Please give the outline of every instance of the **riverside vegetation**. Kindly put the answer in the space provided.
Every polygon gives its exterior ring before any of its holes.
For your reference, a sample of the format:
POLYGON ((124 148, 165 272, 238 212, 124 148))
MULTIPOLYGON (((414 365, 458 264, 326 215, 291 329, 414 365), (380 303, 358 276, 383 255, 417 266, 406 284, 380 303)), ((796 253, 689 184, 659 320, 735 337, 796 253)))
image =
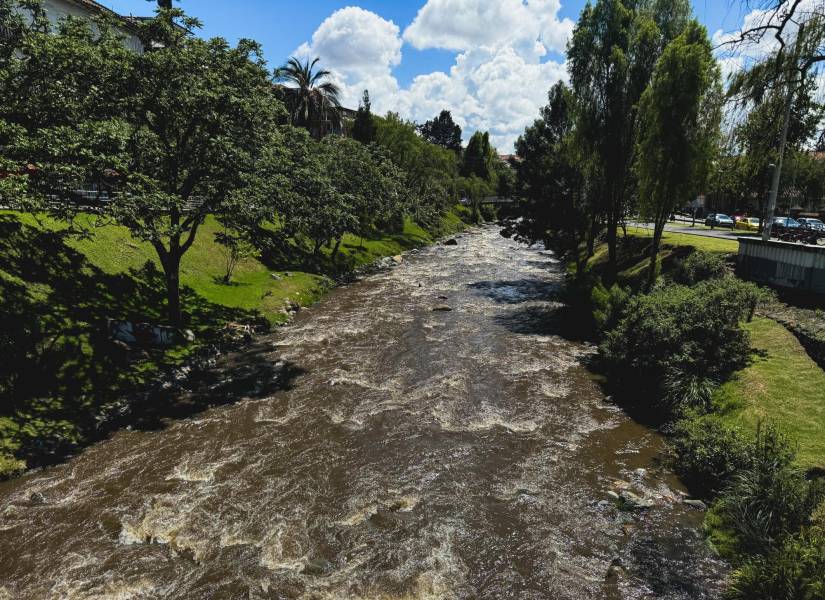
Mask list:
MULTIPOLYGON (((626 268, 623 283, 606 288, 601 277, 604 271, 598 260, 587 262, 581 272, 571 269, 567 300, 600 343, 595 369, 605 375, 608 389, 634 415, 659 426, 670 435, 674 452, 674 467, 693 493, 712 505, 705 519, 710 541, 735 566, 728 598, 817 598, 822 594, 825 569, 823 549, 825 482, 820 478, 824 461, 819 433, 824 420, 817 399, 825 375, 793 336, 777 323, 753 316, 759 307, 775 303, 772 292, 739 280, 729 272, 726 255, 683 246, 666 247, 665 255, 691 253, 667 262, 660 280, 649 293, 643 293, 645 269, 626 268), (775 372, 803 382, 783 386, 775 372), (783 331, 784 347, 764 343, 778 335, 783 331)), ((617 244, 627 261, 644 262, 646 238, 631 236, 617 244)))
MULTIPOLYGON (((727 593, 729 598, 821 599, 825 586, 823 450, 820 433, 825 420, 821 407, 823 372, 789 331, 762 315, 777 314, 773 294, 731 274, 736 242, 664 232, 668 215, 700 194, 722 187, 729 198, 747 199, 765 192, 760 175, 787 155, 795 157, 796 190, 819 200, 825 167, 809 157, 810 141, 818 137, 824 106, 816 99, 810 73, 820 64, 825 8, 820 2, 800 13, 799 3, 774 0, 762 4, 782 23, 795 18, 806 21, 790 51, 782 47, 732 78, 725 93, 707 34, 696 22, 685 0, 599 0, 585 7, 568 47, 569 85, 560 82, 549 91, 548 103, 516 143, 516 193, 523 201, 509 216, 505 235, 555 248, 568 262, 567 308, 576 314, 576 333, 600 342, 595 367, 614 397, 635 416, 668 432, 674 449, 674 466, 696 495, 712 505, 706 519, 710 542, 735 566, 727 593), (719 120, 726 104, 745 110, 733 125, 719 120), (631 216, 655 223, 652 233, 626 225, 631 216)), ((805 319, 783 318, 808 348, 818 348, 812 311, 805 319)), ((771 28, 756 28, 747 34, 750 41, 761 39, 771 28)))
POLYGON ((214 355, 284 319, 366 264, 434 241, 483 218, 478 199, 505 184, 509 174, 482 133, 471 152, 455 148, 455 125, 446 111, 420 135, 416 125, 394 114, 372 115, 367 92, 354 123, 341 121, 337 88, 316 64, 293 60, 273 74, 267 70, 259 44, 243 39, 233 48, 225 40, 197 38, 198 21, 176 8, 161 7, 155 18, 135 24, 147 53, 127 51, 107 19, 90 22, 71 18, 51 24, 39 1, 26 2, 21 13, 13 0, 0 0, 0 181, 0 306, 0 342, 4 359, 0 372, 0 477, 14 475, 29 467, 55 462, 120 426, 159 427, 165 419, 204 409, 173 393, 188 372, 208 367, 214 355), (195 339, 168 349, 123 347, 110 342, 107 320, 166 325, 195 339), (325 135, 328 122, 355 136, 325 135), (294 94, 283 97, 277 81, 294 83, 294 94), (457 203, 462 194, 474 199, 469 208, 457 203), (78 196, 77 191, 92 188, 93 195, 78 196))

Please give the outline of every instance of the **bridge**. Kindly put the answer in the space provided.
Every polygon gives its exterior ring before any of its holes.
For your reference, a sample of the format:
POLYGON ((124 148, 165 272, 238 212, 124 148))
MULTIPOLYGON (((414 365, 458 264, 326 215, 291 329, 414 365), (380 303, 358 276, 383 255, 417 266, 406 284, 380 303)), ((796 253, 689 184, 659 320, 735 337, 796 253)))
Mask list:
MULTIPOLYGON (((492 196, 481 198, 480 204, 485 205, 504 205, 517 203, 517 199, 508 197, 492 196)), ((468 206, 472 206, 472 199, 463 196, 460 201, 462 205, 468 206)))

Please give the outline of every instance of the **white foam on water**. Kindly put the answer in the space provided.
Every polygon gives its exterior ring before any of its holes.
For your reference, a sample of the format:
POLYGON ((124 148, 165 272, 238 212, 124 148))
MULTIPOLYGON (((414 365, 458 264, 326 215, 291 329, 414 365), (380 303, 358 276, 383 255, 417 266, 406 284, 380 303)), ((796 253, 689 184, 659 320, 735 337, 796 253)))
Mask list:
POLYGON ((352 527, 364 522, 376 515, 379 509, 378 505, 373 504, 362 509, 350 515, 346 518, 336 522, 338 524, 343 526, 352 527))
POLYGON ((448 406, 442 403, 431 409, 430 413, 443 430, 453 432, 476 432, 490 430, 497 427, 503 428, 513 433, 531 433, 540 428, 541 424, 535 419, 525 419, 506 415, 498 408, 491 405, 487 402, 482 402, 475 414, 471 415, 458 415, 448 406))
POLYGON ((110 582, 101 587, 102 589, 84 594, 70 596, 79 600, 147 600, 153 598, 158 598, 157 594, 160 590, 159 586, 147 579, 143 579, 139 581, 131 583, 127 582, 110 582))
POLYGON ((196 562, 200 562, 213 546, 212 541, 206 537, 207 533, 198 527, 190 527, 190 521, 193 517, 193 508, 180 496, 167 496, 155 497, 152 505, 138 518, 125 518, 121 523, 121 530, 118 540, 123 545, 155 544, 166 545, 176 551, 191 554, 196 562))
POLYGON ((189 482, 210 483, 214 481, 215 472, 219 468, 218 464, 199 465, 189 458, 174 467, 172 473, 166 476, 166 481, 176 480, 189 482))
POLYGON ((260 557, 260 564, 271 571, 276 572, 292 572, 299 573, 305 569, 309 562, 310 541, 307 535, 305 523, 296 523, 292 525, 285 523, 280 523, 260 545, 261 550, 260 557))

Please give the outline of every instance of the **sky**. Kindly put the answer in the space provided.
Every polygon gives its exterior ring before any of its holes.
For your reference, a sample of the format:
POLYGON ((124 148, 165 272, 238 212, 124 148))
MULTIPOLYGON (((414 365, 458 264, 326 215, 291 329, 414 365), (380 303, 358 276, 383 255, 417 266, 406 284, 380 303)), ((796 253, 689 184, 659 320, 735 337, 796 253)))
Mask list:
MULTIPOLYGON (((566 78, 564 49, 586 0, 308 0, 178 0, 178 6, 204 23, 200 35, 223 37, 233 43, 242 38, 252 38, 261 43, 267 60, 274 69, 292 55, 304 58, 319 57, 342 88, 344 105, 356 109, 364 88, 370 91, 373 113, 399 112, 403 118, 424 122, 447 108, 463 129, 465 142, 475 130, 490 131, 492 141, 503 154, 511 152, 517 136, 536 118, 540 107, 546 103, 548 90, 557 80, 566 78)), ((741 0, 692 0, 696 16, 718 40, 724 33, 740 29, 745 15, 741 0)), ((121 14, 150 15, 155 6, 146 0, 98 0, 121 14)))

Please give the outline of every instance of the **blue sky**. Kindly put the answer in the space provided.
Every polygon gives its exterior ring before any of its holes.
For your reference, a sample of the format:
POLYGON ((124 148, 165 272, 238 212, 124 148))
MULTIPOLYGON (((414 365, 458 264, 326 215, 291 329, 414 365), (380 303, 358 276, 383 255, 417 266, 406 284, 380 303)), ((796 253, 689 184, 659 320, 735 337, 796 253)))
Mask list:
MULTIPOLYGON (((490 130, 493 141, 503 151, 510 151, 516 135, 533 120, 551 85, 564 75, 564 44, 586 0, 313 0, 234 0, 179 0, 180 7, 203 21, 202 36, 222 36, 233 42, 244 36, 261 41, 266 58, 274 68, 291 55, 320 56, 325 65, 333 70, 344 91, 345 103, 355 106, 363 88, 370 89, 376 113, 392 110, 418 122, 431 117, 443 108, 451 109, 467 135, 478 129, 490 130), (527 90, 518 82, 531 82, 527 90)), ((695 14, 711 32, 736 30, 743 20, 739 0, 693 0, 695 14)), ((154 5, 146 0, 98 0, 122 14, 149 15, 154 5)))

